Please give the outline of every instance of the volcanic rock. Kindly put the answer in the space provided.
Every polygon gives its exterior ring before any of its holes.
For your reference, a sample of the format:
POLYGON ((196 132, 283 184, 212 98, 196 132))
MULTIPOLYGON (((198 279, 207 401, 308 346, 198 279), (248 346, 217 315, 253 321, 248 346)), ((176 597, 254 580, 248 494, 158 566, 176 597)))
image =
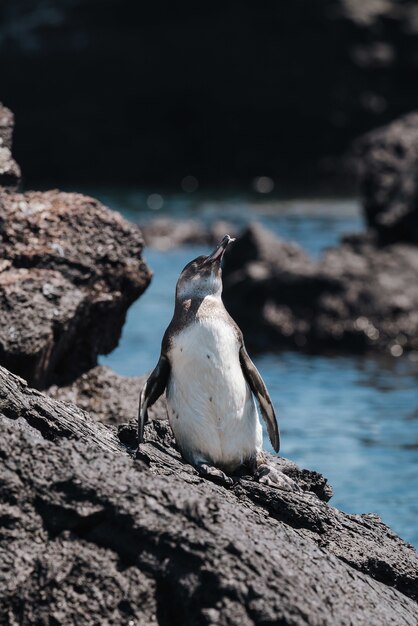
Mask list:
POLYGON ((226 307, 242 329, 248 345, 255 351, 286 347, 318 352, 335 351, 361 352, 374 351, 386 352, 398 357, 405 351, 418 349, 418 248, 402 242, 379 248, 365 237, 349 237, 338 247, 327 250, 318 261, 311 260, 298 246, 282 241, 260 226, 253 223, 243 234, 230 251, 225 260, 224 279, 224 299, 226 307))
POLYGON ((69 381, 96 364, 98 355, 108 353, 117 345, 128 307, 146 289, 151 277, 150 271, 142 259, 143 241, 139 228, 128 222, 93 199, 82 195, 55 191, 16 193, 2 190, 0 197, 0 363, 28 380, 32 386, 44 387, 52 383, 69 381))
MULTIPOLYGON (((71 384, 66 386, 59 386, 55 385, 46 390, 47 394, 54 399, 68 402, 76 405, 87 412, 99 422, 111 424, 120 424, 136 418, 139 404, 139 394, 147 377, 126 377, 118 375, 107 366, 97 366, 83 374, 71 384)), ((156 407, 160 415, 164 411, 159 400, 149 411, 150 415, 157 419, 156 407)))
POLYGON ((360 185, 367 222, 370 228, 376 231, 381 243, 404 241, 418 244, 418 111, 400 118, 387 126, 370 132, 356 142, 353 152, 360 179, 360 185))
POLYGON ((12 137, 14 125, 14 117, 11 111, 0 103, 0 186, 16 186, 20 179, 20 169, 18 165, 12 157, 12 137))
POLYGON ((25 382, 0 367, 0 421, 2 432, 0 443, 0 623, 7 625, 129 624, 235 625, 252 624, 315 625, 320 624, 415 625, 418 606, 418 554, 400 539, 374 515, 347 515, 327 505, 326 481, 318 474, 302 470, 286 459, 269 458, 297 482, 298 491, 289 492, 259 484, 248 477, 238 479, 230 490, 201 478, 193 468, 181 460, 166 420, 153 420, 146 426, 145 439, 135 461, 135 427, 127 425, 117 433, 69 403, 55 401, 28 387, 25 382))
POLYGON ((418 103, 418 23, 415 0, 284 0, 267 4, 242 0, 237 8, 228 2, 203 5, 187 0, 181 14, 166 12, 164 3, 140 3, 136 0, 44 0, 2 0, 0 12, 0 52, 2 60, 2 89, 20 119, 19 153, 22 167, 33 176, 93 180, 157 184, 163 180, 179 188, 183 177, 193 173, 202 184, 239 181, 249 185, 252 178, 265 174, 282 182, 291 178, 298 184, 310 175, 315 183, 318 170, 328 178, 353 138, 406 112, 418 103))

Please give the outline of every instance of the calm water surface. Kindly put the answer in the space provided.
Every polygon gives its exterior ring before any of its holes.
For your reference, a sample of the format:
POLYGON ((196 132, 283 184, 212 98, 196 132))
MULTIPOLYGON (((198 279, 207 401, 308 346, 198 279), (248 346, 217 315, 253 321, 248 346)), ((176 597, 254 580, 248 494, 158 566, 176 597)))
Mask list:
MULTIPOLYGON (((331 502, 336 507, 352 513, 374 512, 405 539, 418 546, 418 363, 406 358, 387 360, 344 356, 331 358, 286 352, 255 357, 255 361, 267 384, 279 416, 282 434, 282 454, 303 466, 324 473, 334 487, 335 495, 331 502)), ((257 202, 243 198, 233 200, 213 199, 187 200, 174 196, 164 204, 170 213, 183 217, 197 216, 204 221, 222 218, 239 225, 257 219, 281 236, 298 242, 315 257, 326 247, 335 244, 343 233, 358 230, 362 227, 357 204, 353 201, 305 200, 257 202)), ((123 375, 137 375, 151 369, 157 363, 162 335, 172 316, 175 284, 180 270, 192 258, 207 251, 201 247, 185 247, 165 252, 146 249, 146 259, 155 274, 150 288, 130 309, 119 347, 101 361, 123 375)), ((137 209, 144 206, 144 196, 137 193, 101 194, 94 191, 95 195, 133 221, 142 222, 150 218, 151 212, 137 209)), ((271 450, 269 443, 265 437, 265 447, 271 450)))

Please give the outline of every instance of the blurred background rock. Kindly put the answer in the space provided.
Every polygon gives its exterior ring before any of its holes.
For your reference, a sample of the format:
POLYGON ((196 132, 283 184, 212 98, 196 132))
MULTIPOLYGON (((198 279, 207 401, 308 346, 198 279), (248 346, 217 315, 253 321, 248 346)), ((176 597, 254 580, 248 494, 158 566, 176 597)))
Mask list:
POLYGON ((191 171, 203 186, 246 184, 261 173, 284 184, 308 185, 321 178, 326 187, 341 185, 340 158, 355 137, 418 106, 418 7, 415 1, 375 0, 297 0, 254 2, 162 2, 142 3, 135 0, 3 0, 0 6, 0 34, 1 80, 4 103, 16 113, 15 156, 28 180, 131 182, 175 186, 191 171))

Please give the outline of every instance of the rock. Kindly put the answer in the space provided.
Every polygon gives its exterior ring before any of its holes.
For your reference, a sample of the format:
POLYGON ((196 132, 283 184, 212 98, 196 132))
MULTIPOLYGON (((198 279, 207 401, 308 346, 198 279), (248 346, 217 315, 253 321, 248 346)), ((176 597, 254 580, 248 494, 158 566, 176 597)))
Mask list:
POLYGON ((207 226, 197 220, 191 219, 184 220, 167 217, 160 217, 152 220, 141 225, 141 227, 146 245, 161 250, 167 250, 175 247, 187 245, 216 245, 227 232, 232 236, 236 230, 234 226, 228 222, 218 220, 207 226))
POLYGON ((233 625, 254 624, 313 625, 321 624, 416 625, 418 589, 418 558, 415 550, 392 533, 375 515, 347 515, 325 504, 322 476, 300 469, 286 459, 269 459, 297 481, 300 491, 290 492, 261 485, 244 476, 229 490, 201 478, 193 468, 181 461, 166 420, 151 421, 146 427, 146 441, 135 461, 127 442, 135 443, 135 425, 123 428, 125 444, 121 443, 114 429, 101 424, 73 405, 50 399, 0 367, 0 503, 0 622, 6 624, 151 624, 202 624, 233 625))
POLYGON ((418 271, 418 248, 412 245, 398 243, 379 248, 365 237, 349 237, 338 247, 328 250, 318 261, 310 260, 299 247, 282 241, 255 223, 246 230, 225 259, 224 278, 224 299, 226 307, 242 329, 248 345, 255 350, 262 350, 286 347, 318 352, 341 350, 351 352, 380 351, 400 357, 404 351, 418 350, 418 290, 416 278, 418 271))
POLYGON ((12 157, 12 137, 14 125, 14 117, 11 111, 0 103, 0 186, 16 186, 20 179, 20 169, 18 165, 12 157))
MULTIPOLYGON (((351 534, 356 537, 359 530, 364 536, 361 541, 374 543, 373 534, 382 529, 381 522, 374 515, 341 517, 341 513, 317 503, 318 510, 302 511, 289 494, 281 491, 280 505, 274 503, 267 498, 263 487, 247 480, 235 485, 235 490, 240 499, 244 494, 252 501, 268 508, 273 516, 277 516, 276 508, 280 506, 282 519, 291 525, 295 523, 297 527, 316 528, 319 535, 316 539, 320 545, 326 546, 361 571, 374 572, 380 571, 379 576, 383 578, 386 565, 387 556, 375 552, 376 547, 369 546, 363 555, 364 544, 352 544, 350 554, 345 550, 351 534), (351 523, 347 527, 348 519, 359 524, 362 519, 367 526, 361 526, 361 530, 351 523), (369 561, 364 560, 364 554, 371 556, 369 561), (370 532, 365 529, 370 524, 370 532)), ((119 439, 133 450, 136 446, 136 419, 139 391, 146 377, 128 378, 119 376, 106 367, 98 367, 76 380, 68 389, 52 390, 54 397, 75 402, 80 407, 89 410, 91 416, 100 421, 119 423, 119 439), (129 425, 122 422, 131 419, 129 425), (118 408, 124 406, 123 412, 118 408)), ((171 431, 168 425, 165 398, 160 398, 150 411, 151 424, 146 427, 146 444, 141 447, 139 458, 155 473, 163 475, 182 475, 186 481, 190 481, 190 466, 181 463, 171 431)), ((320 474, 306 470, 301 470, 289 460, 270 456, 270 463, 275 463, 283 471, 296 481, 304 493, 310 492, 315 493, 322 502, 327 502, 332 495, 332 489, 320 474)), ((414 583, 411 584, 412 594, 418 593, 418 589, 414 592, 414 583)), ((394 534, 385 527, 393 539, 394 534)), ((390 565, 395 567, 395 558, 390 565)), ((277 491, 268 492, 277 495, 277 491)), ((395 571, 390 576, 395 578, 395 571)))
POLYGON ((180 188, 182 178, 191 173, 204 185, 239 181, 249 187, 253 178, 264 174, 276 179, 281 188, 284 180, 317 182, 318 171, 325 175, 327 186, 340 156, 355 137, 410 110, 418 101, 418 23, 414 0, 286 0, 266 5, 241 0, 239 15, 225 2, 201 11, 193 1, 186 1, 181 15, 166 13, 164 5, 140 4, 135 0, 70 0, 61 0, 47 6, 37 0, 5 0, 0 29, 0 52, 2 60, 2 87, 19 118, 25 139, 19 141, 20 164, 33 177, 43 177, 46 172, 58 179, 114 181, 155 184, 164 175, 164 182, 180 188), (57 77, 52 98, 50 88, 51 76, 57 77), (36 93, 28 105, 28 93, 36 93))
POLYGON ((142 259, 143 239, 139 229, 91 198, 78 194, 62 193, 57 191, 17 193, 0 191, 0 363, 26 379, 33 385, 42 388, 54 382, 65 383, 96 364, 98 355, 108 353, 117 345, 128 307, 146 289, 151 277, 150 271, 142 259))
POLYGON ((372 131, 357 141, 354 147, 353 153, 360 179, 360 186, 367 222, 370 228, 374 229, 382 243, 404 241, 418 244, 418 111, 401 118, 382 128, 372 131))
MULTIPOLYGON (((55 385, 45 391, 50 397, 71 403, 86 411, 99 422, 111 424, 118 424, 127 422, 137 417, 139 401, 139 394, 146 377, 124 377, 115 373, 109 368, 105 366, 97 366, 83 374, 70 385, 62 387, 55 385)), ((155 417, 155 406, 150 409, 151 415, 155 417)), ((157 407, 161 408, 158 402, 157 407)))
MULTIPOLYGON (((85 411, 93 418, 99 422, 114 425, 121 425, 137 419, 139 402, 139 394, 148 376, 134 377, 127 377, 119 375, 106 366, 96 366, 83 374, 69 385, 61 386, 54 385, 44 391, 51 398, 73 404, 85 411)), ((151 420, 167 420, 167 411, 165 399, 161 398, 147 410, 151 420)))

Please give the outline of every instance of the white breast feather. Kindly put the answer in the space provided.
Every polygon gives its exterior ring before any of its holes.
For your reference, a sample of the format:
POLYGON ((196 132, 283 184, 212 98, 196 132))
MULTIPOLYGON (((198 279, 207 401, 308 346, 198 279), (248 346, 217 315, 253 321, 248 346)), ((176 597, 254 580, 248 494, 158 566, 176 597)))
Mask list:
POLYGON ((192 463, 207 462, 226 469, 233 469, 252 456, 262 447, 262 431, 253 397, 243 375, 239 358, 239 346, 237 338, 231 326, 217 317, 201 319, 186 327, 184 331, 175 336, 170 352, 171 374, 167 392, 167 400, 169 417, 177 442, 185 457, 192 463))

